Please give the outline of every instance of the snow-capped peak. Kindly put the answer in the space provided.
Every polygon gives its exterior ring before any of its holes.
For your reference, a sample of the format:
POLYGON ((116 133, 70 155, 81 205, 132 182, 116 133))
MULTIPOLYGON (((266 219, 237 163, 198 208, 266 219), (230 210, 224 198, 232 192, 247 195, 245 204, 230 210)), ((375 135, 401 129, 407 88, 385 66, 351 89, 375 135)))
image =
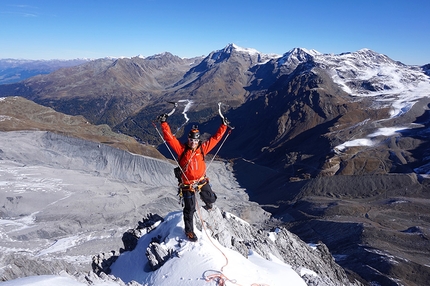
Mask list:
POLYGON ((280 66, 285 65, 289 67, 289 68, 294 67, 294 68, 300 63, 312 60, 316 56, 320 55, 322 54, 315 50, 309 50, 302 48, 294 48, 283 55, 278 61, 278 65, 280 66))
POLYGON ((231 44, 230 44, 225 48, 230 47, 236 51, 239 52, 248 53, 252 55, 257 55, 262 53, 257 50, 252 48, 244 48, 237 45, 233 43, 231 44))
POLYGON ((391 116, 396 116, 399 112, 403 112, 411 107, 415 101, 425 96, 430 96, 430 79, 425 74, 421 68, 413 66, 408 66, 393 60, 386 56, 373 51, 369 49, 362 49, 355 52, 336 55, 328 55, 328 54, 316 56, 314 60, 320 67, 328 71, 331 75, 334 81, 346 92, 354 96, 377 96, 376 100, 378 100, 392 107, 391 116))

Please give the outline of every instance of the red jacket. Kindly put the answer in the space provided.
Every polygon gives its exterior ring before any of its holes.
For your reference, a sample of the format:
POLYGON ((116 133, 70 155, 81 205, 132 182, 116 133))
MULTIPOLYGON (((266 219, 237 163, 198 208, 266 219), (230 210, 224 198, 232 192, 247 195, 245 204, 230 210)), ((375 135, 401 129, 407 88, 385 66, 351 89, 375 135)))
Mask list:
POLYGON ((182 182, 185 184, 191 184, 202 179, 206 173, 206 165, 204 159, 204 155, 208 154, 219 142, 222 138, 227 129, 226 125, 222 124, 217 131, 208 141, 202 142, 201 147, 202 148, 198 147, 194 150, 187 148, 185 144, 180 142, 172 133, 170 128, 167 122, 162 122, 161 125, 163 136, 166 141, 179 157, 186 150, 187 150, 180 160, 179 164, 183 170, 182 177, 182 182), (204 154, 201 153, 202 149, 204 154))

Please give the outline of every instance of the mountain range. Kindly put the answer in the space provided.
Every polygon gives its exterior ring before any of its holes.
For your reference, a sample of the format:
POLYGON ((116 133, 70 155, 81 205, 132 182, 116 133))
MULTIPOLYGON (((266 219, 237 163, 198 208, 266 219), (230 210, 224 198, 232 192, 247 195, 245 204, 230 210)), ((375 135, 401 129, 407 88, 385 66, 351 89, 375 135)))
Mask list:
POLYGON ((18 82, 33 76, 45 74, 48 74, 58 69, 65 67, 69 67, 82 64, 90 60, 88 59, 58 60, 35 60, 13 59, 0 59, 0 84, 4 84, 18 82))
MULTIPOLYGON (((289 229, 306 241, 322 240, 338 258, 341 265, 367 281, 378 281, 387 286, 397 278, 405 283, 419 283, 429 277, 427 256, 430 251, 429 236, 429 184, 428 177, 430 162, 428 137, 430 96, 429 66, 409 66, 368 49, 341 54, 322 54, 317 51, 295 48, 282 55, 269 55, 229 43, 225 48, 212 52, 208 56, 185 59, 166 53, 144 58, 98 59, 72 67, 59 69, 49 74, 32 77, 20 82, 0 85, 0 96, 21 96, 68 115, 81 115, 92 124, 106 124, 113 130, 133 137, 145 145, 158 145, 162 142, 152 124, 157 115, 171 111, 173 101, 178 104, 177 110, 168 120, 181 138, 193 124, 198 124, 204 132, 213 133, 219 123, 217 102, 222 102, 222 111, 235 127, 219 154, 222 158, 231 160, 237 180, 247 191, 251 200, 256 201, 275 217, 281 219, 289 229), (422 274, 411 276, 410 269, 422 274)), ((170 154, 161 146, 158 150, 165 155, 170 154)))

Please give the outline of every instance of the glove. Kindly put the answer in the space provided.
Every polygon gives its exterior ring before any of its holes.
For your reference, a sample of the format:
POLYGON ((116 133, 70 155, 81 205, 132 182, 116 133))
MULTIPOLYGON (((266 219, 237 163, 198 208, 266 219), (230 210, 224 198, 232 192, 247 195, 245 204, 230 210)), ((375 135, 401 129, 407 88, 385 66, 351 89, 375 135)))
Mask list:
POLYGON ((162 122, 166 122, 167 118, 168 118, 168 114, 166 113, 159 115, 156 120, 162 123, 162 122))
POLYGON ((226 117, 223 117, 222 119, 221 117, 222 123, 223 124, 228 126, 230 123, 226 117))

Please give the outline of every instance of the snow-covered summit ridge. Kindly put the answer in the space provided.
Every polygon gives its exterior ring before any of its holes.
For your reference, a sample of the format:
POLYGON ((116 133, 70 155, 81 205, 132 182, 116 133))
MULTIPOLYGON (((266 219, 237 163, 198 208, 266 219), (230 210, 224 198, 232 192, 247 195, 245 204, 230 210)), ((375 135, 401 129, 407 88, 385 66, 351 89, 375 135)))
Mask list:
POLYGON ((111 274, 125 282, 138 281, 144 285, 206 285, 210 282, 206 280, 209 274, 220 273, 220 269, 226 262, 223 254, 228 257, 228 265, 224 268, 223 275, 236 280, 242 285, 249 285, 255 282, 273 285, 282 285, 283 278, 287 277, 297 285, 306 285, 299 275, 288 265, 278 260, 270 262, 255 253, 249 254, 249 260, 232 250, 224 247, 217 242, 208 238, 203 231, 195 230, 200 240, 196 243, 188 242, 183 233, 183 223, 181 213, 177 212, 171 214, 152 232, 142 236, 134 250, 122 254, 111 267, 111 274), (162 239, 155 247, 160 252, 173 253, 172 258, 167 258, 161 267, 153 272, 148 267, 148 258, 143 254, 148 253, 155 236, 162 239))
POLYGON ((208 285, 209 279, 212 274, 219 275, 219 279, 228 279, 224 282, 235 280, 237 285, 304 285, 308 284, 315 285, 360 285, 360 283, 350 282, 345 273, 340 267, 332 263, 332 259, 325 245, 320 245, 316 248, 311 248, 285 229, 277 229, 273 232, 257 230, 237 217, 215 207, 212 211, 208 212, 201 207, 198 213, 195 231, 199 239, 196 243, 187 241, 184 234, 182 215, 180 211, 170 213, 160 222, 153 219, 154 227, 144 223, 149 228, 138 231, 142 234, 133 249, 122 253, 111 265, 109 271, 113 276, 125 282, 137 281, 145 285, 208 285))

